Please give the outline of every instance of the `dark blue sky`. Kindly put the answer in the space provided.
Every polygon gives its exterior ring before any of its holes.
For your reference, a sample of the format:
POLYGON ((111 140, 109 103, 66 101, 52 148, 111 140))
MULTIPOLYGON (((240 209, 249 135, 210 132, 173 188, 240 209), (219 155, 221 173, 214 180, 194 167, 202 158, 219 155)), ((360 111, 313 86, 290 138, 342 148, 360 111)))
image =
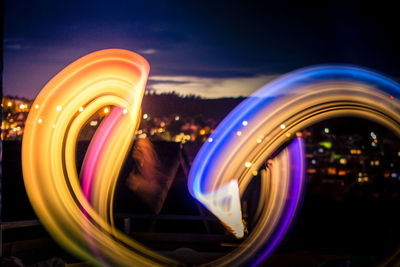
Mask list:
POLYGON ((399 22, 395 7, 377 2, 372 5, 350 1, 265 1, 261 4, 250 1, 90 1, 58 1, 5 0, 4 28, 4 63, 3 90, 5 95, 17 95, 33 98, 49 79, 74 60, 92 51, 107 48, 124 48, 138 52, 147 58, 151 66, 149 88, 162 92, 174 90, 180 93, 193 93, 208 97, 247 95, 277 75, 308 65, 324 63, 346 63, 362 65, 379 70, 395 77, 400 77, 400 59, 399 22))

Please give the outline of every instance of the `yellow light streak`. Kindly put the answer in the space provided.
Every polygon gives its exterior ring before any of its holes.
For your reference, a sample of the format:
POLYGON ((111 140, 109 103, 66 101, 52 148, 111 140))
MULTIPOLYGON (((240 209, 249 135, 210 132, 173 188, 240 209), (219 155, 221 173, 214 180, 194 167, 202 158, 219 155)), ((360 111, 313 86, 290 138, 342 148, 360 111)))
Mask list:
MULTIPOLYGON (((147 248, 126 236, 113 226, 112 209, 108 203, 113 203, 114 191, 118 174, 131 143, 139 121, 140 106, 149 70, 148 62, 140 56, 130 51, 117 49, 109 49, 95 52, 77 60, 56 75, 42 90, 33 104, 36 109, 31 109, 26 122, 22 148, 22 162, 25 186, 30 200, 40 220, 57 241, 69 250, 97 265, 122 266, 146 266, 175 265, 180 264, 147 248), (107 143, 102 146, 102 153, 96 154, 94 146, 89 146, 85 159, 91 154, 96 160, 95 171, 91 177, 93 181, 90 199, 83 193, 75 166, 75 146, 80 129, 97 111, 110 106, 115 107, 100 125, 95 135, 102 135, 106 126, 113 122, 112 131, 106 135, 107 143), (130 111, 122 116, 124 108, 130 111), (110 120, 117 117, 115 121, 110 120)), ((87 162, 83 169, 90 167, 87 162)))

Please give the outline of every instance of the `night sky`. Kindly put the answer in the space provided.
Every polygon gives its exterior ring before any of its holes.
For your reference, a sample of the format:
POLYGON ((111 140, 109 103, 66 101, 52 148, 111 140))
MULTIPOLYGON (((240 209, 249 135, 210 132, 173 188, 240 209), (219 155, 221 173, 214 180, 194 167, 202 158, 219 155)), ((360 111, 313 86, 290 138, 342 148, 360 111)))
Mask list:
POLYGON ((276 76, 298 68, 314 64, 329 63, 346 63, 366 66, 399 78, 400 74, 400 47, 398 10, 394 5, 376 1, 372 4, 350 1, 265 1, 261 4, 250 1, 91 1, 59 0, 55 1, 5 0, 4 23, 4 57, 3 94, 21 96, 33 99, 48 80, 73 61, 90 52, 106 48, 124 48, 140 53, 151 63, 149 88, 158 92, 175 91, 181 94, 194 94, 211 98, 230 96, 246 96, 276 76))

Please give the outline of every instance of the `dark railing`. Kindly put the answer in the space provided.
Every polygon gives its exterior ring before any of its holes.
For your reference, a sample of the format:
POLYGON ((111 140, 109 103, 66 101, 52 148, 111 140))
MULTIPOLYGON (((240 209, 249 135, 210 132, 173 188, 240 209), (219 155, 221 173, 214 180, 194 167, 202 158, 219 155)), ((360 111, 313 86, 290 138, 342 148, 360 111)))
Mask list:
POLYGON ((2 241, 3 231, 5 230, 21 228, 27 227, 40 226, 41 224, 39 220, 27 220, 25 221, 21 221, 1 222, 0 225, 0 258, 3 254, 3 239, 2 241))

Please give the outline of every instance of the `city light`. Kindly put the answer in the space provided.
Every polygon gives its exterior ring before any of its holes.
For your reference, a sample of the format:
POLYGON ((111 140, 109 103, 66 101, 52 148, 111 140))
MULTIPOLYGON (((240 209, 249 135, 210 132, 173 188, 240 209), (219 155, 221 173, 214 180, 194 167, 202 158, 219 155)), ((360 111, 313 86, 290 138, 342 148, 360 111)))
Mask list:
POLYGON ((326 141, 321 141, 323 142, 319 142, 319 145, 327 149, 331 149, 332 147, 332 142, 326 141))
POLYGON ((329 167, 327 170, 328 175, 336 175, 337 173, 337 169, 334 167, 329 167))
POLYGON ((315 174, 317 172, 316 169, 310 168, 309 169, 308 168, 306 172, 309 174, 315 174))
POLYGON ((360 155, 362 153, 360 149, 351 149, 350 152, 350 154, 355 155, 360 155))

